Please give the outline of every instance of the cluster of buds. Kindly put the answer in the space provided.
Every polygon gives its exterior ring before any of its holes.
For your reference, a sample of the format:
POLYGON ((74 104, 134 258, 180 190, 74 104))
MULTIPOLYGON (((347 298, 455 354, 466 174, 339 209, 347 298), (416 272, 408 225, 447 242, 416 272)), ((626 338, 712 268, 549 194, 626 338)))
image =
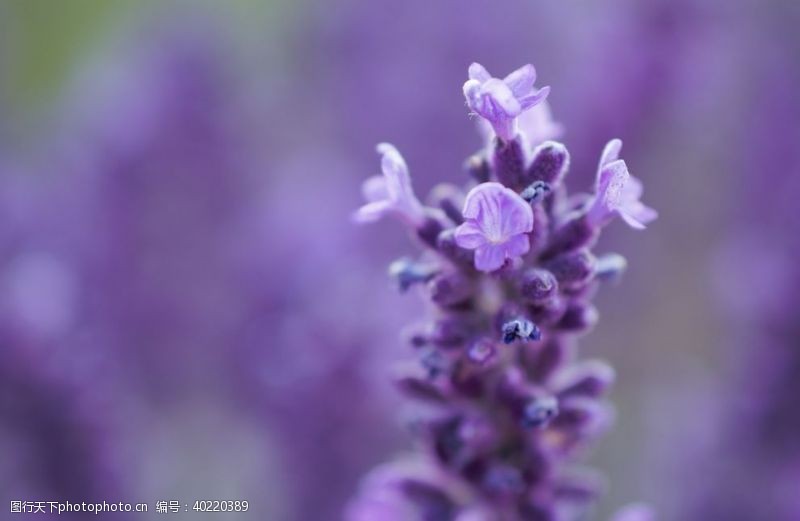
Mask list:
MULTIPOLYGON (((410 228, 423 250, 417 259, 404 258, 391 264, 390 273, 403 291, 416 286, 432 305, 427 321, 409 334, 419 360, 400 369, 396 377, 400 390, 420 405, 410 424, 420 448, 416 453, 379 468, 367 477, 347 512, 348 520, 500 521, 577 519, 603 486, 600 475, 575 465, 576 454, 609 425, 612 411, 604 396, 614 379, 614 369, 603 361, 578 359, 574 339, 594 326, 599 316, 591 301, 600 283, 617 277, 625 268, 625 259, 617 254, 595 255, 592 251, 603 228, 618 216, 634 229, 643 229, 657 214, 641 202, 642 186, 620 158, 621 142, 614 139, 603 149, 592 193, 569 195, 563 182, 570 163, 567 148, 556 140, 562 129, 552 120, 545 100, 550 88, 535 88, 536 70, 529 64, 501 79, 492 77, 482 65, 472 64, 463 90, 469 109, 481 119, 488 146, 465 163, 471 179, 463 190, 451 185, 436 186, 427 205, 419 201, 412 190, 408 167, 399 152, 390 144, 379 144, 382 175, 367 179, 363 188, 367 203, 354 214, 358 222, 370 222, 391 214, 410 228)), ((644 521, 653 518, 649 508, 634 504, 617 513, 615 521, 644 521)))

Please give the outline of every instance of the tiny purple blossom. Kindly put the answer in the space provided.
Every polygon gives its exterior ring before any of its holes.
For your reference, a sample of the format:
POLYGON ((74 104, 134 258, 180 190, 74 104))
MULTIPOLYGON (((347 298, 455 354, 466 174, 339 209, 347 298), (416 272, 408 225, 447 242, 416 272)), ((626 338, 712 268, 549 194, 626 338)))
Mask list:
POLYGON ((596 194, 588 213, 589 220, 594 224, 601 225, 607 224, 615 215, 619 215, 630 227, 637 229, 644 229, 648 223, 656 219, 658 214, 655 210, 645 205, 640 201, 643 191, 643 185, 639 180, 630 175, 624 160, 618 159, 622 144, 620 140, 616 139, 609 142, 604 149, 601 157, 595 186, 596 194))
POLYGON ((420 226, 424 221, 425 215, 423 207, 413 192, 408 168, 403 158, 393 145, 386 143, 380 143, 376 148, 381 155, 381 162, 382 176, 374 176, 367 179, 362 186, 362 191, 367 203, 355 212, 354 219, 359 223, 374 222, 390 214, 394 215, 415 228, 420 226))
POLYGON ((529 64, 519 68, 502 79, 492 77, 484 67, 478 63, 474 63, 468 68, 469 80, 463 85, 463 91, 470 110, 487 120, 492 126, 497 136, 504 141, 512 140, 516 133, 516 118, 525 111, 545 100, 549 92, 549 87, 535 89, 536 72, 533 66, 529 64))
POLYGON ((467 195, 463 211, 465 221, 456 229, 455 236, 456 243, 463 248, 476 250, 475 259, 475 268, 481 271, 490 272, 500 268, 507 258, 519 257, 528 252, 530 246, 528 234, 533 228, 533 213, 531 207, 515 192, 496 182, 487 182, 474 187, 467 195))

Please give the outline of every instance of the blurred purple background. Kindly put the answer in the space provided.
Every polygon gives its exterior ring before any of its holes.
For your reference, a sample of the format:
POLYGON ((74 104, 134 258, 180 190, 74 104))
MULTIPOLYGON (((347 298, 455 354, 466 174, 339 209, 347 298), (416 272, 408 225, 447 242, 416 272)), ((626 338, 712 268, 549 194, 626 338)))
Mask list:
POLYGON ((571 185, 588 189, 601 148, 612 136, 624 140, 626 159, 662 218, 644 235, 614 226, 602 247, 624 253, 631 264, 624 281, 600 297, 601 324, 582 344, 585 352, 609 358, 618 370, 617 425, 590 456, 612 485, 596 512, 601 519, 617 505, 638 499, 652 502, 664 520, 800 520, 800 333, 798 325, 800 230, 800 5, 796 1, 618 0, 600 3, 520 1, 288 2, 172 3, 75 0, 66 5, 37 1, 0 4, 0 496, 7 509, 10 499, 150 502, 151 518, 156 500, 248 499, 251 509, 235 519, 335 520, 366 470, 410 446, 401 420, 403 404, 386 379, 394 363, 409 355, 401 331, 421 315, 415 295, 398 295, 385 275, 387 263, 408 251, 404 234, 393 222, 357 229, 348 218, 360 202, 360 181, 378 172, 374 143, 389 140, 405 153, 419 194, 441 181, 462 179, 461 162, 481 145, 460 91, 469 63, 478 60, 497 73, 534 62, 573 158, 571 185))

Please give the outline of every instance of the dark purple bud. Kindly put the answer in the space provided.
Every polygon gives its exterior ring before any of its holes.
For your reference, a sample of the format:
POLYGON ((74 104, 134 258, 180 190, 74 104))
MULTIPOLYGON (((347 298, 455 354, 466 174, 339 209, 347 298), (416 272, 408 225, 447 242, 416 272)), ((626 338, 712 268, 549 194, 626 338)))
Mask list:
POLYGON ((525 484, 520 470, 511 465, 503 464, 494 464, 487 469, 482 480, 484 486, 489 492, 504 495, 510 495, 517 494, 524 490, 525 484))
POLYGON ((441 183, 433 188, 429 197, 430 202, 432 206, 440 208, 444 213, 453 223, 457 225, 463 222, 462 210, 464 202, 465 196, 462 190, 454 185, 447 183, 441 183))
POLYGON ((522 426, 526 428, 540 428, 548 424, 551 420, 557 416, 558 412, 558 402, 555 397, 548 396, 531 399, 526 405, 523 411, 521 421, 522 426))
POLYGON ((400 483, 401 490, 409 500, 413 503, 415 510, 419 515, 419 519, 443 520, 452 519, 455 510, 455 506, 453 502, 445 492, 437 486, 429 482, 411 478, 408 478, 400 483))
POLYGON ((428 373, 429 377, 433 378, 447 372, 450 368, 450 362, 440 351, 430 348, 426 348, 421 353, 420 361, 422 365, 428 373))
POLYGON ((572 432, 576 440, 599 433, 613 421, 613 411, 607 404, 596 399, 584 397, 572 397, 560 401, 560 412, 551 423, 553 427, 563 431, 572 432))
POLYGON ((536 382, 543 383, 548 381, 552 375, 562 367, 574 359, 574 346, 570 340, 557 336, 548 338, 538 350, 530 349, 526 349, 520 353, 522 363, 530 379, 536 382))
POLYGON ((497 441, 497 434, 495 431, 495 426, 488 419, 478 416, 474 416, 463 419, 458 429, 459 437, 472 453, 478 453, 491 447, 497 441))
POLYGON ((550 184, 544 181, 535 181, 521 192, 521 197, 529 203, 533 205, 541 202, 552 192, 552 188, 550 184))
POLYGON ((574 251, 578 249, 591 246, 596 240, 599 234, 599 228, 591 224, 584 214, 579 214, 575 213, 569 218, 552 234, 550 244, 542 256, 545 258, 553 258, 559 255, 574 251))
POLYGON ((582 287, 591 279, 595 272, 596 259, 589 251, 585 249, 559 256, 546 263, 545 267, 555 276, 561 288, 571 288, 582 287))
POLYGON ((416 231, 418 237, 427 245, 434 248, 437 248, 437 240, 439 235, 446 227, 444 223, 442 222, 444 217, 439 210, 434 211, 430 209, 426 212, 426 216, 423 222, 416 231))
POLYGON ((409 258, 400 258, 391 263, 388 270, 390 277, 395 280, 398 286, 401 291, 406 291, 415 284, 429 281, 439 271, 439 267, 432 263, 425 263, 417 262, 409 258))
POLYGON ((467 356, 470 361, 477 365, 483 366, 489 364, 495 357, 497 353, 497 349, 494 342, 485 338, 481 338, 472 343, 467 352, 467 356))
POLYGON ((597 310, 593 305, 586 303, 571 303, 567 308, 563 316, 556 326, 556 328, 562 331, 575 332, 584 332, 595 326, 599 317, 597 310))
POLYGON ((441 232, 438 237, 436 247, 441 254, 456 265, 465 269, 474 270, 473 264, 474 250, 469 250, 462 248, 455 243, 455 227, 441 232))
POLYGON ((622 275, 627 268, 627 260, 622 256, 615 253, 611 253, 600 256, 597 260, 595 268, 595 275, 599 280, 606 281, 617 281, 622 275))
POLYGON ((492 165, 494 169, 494 173, 498 181, 504 185, 515 190, 519 189, 529 183, 523 183, 522 178, 525 167, 525 156, 524 151, 518 138, 513 139, 509 141, 505 141, 495 138, 494 143, 492 161, 492 165))
POLYGON ((560 321, 567 309, 567 300, 559 295, 555 295, 543 304, 530 306, 530 315, 533 320, 540 324, 547 325, 555 324, 560 321))
POLYGON ((404 329, 402 333, 403 338, 414 348, 420 348, 429 344, 430 343, 429 334, 429 330, 430 328, 425 325, 415 324, 404 329))
POLYGON ((472 295, 473 291, 473 287, 470 279, 461 273, 457 272, 451 272, 449 273, 442 273, 432 278, 428 284, 428 288, 430 292, 431 298, 434 302, 442 306, 453 306, 468 300, 472 295))
POLYGON ((464 166, 470 176, 479 183, 488 182, 490 177, 490 165, 483 155, 476 154, 469 157, 466 161, 464 166))
POLYGON ((504 344, 510 344, 516 341, 540 340, 541 336, 541 331, 532 321, 522 318, 518 318, 504 323, 501 330, 504 344))
POLYGON ((429 335, 429 338, 432 343, 443 348, 455 348, 464 345, 470 335, 470 328, 465 323, 463 318, 455 315, 447 315, 438 319, 434 322, 429 335))
POLYGON ((398 387, 403 393, 412 398, 430 402, 441 403, 446 401, 446 397, 440 388, 432 381, 416 373, 416 371, 407 370, 402 372, 395 377, 395 382, 398 387))
POLYGON ((546 141, 537 147, 533 153, 533 159, 523 177, 523 181, 527 185, 540 181, 547 183, 552 186, 558 185, 562 180, 569 166, 569 154, 566 148, 563 144, 551 141, 546 141))
POLYGON ((541 205, 533 205, 532 209, 534 217, 533 227, 531 231, 528 235, 530 244, 529 254, 534 256, 541 252, 547 245, 550 234, 550 217, 545 207, 541 205))
POLYGON ((581 396, 599 397, 608 390, 615 380, 615 371, 608 363, 598 360, 586 360, 577 363, 565 369, 555 377, 552 386, 557 392, 560 397, 581 396))
POLYGON ((543 304, 549 301, 558 292, 558 284, 554 275, 548 271, 543 269, 532 268, 525 271, 519 276, 518 283, 518 289, 521 296, 525 301, 534 304, 543 304))
POLYGON ((435 453, 442 462, 447 463, 453 462, 459 455, 464 447, 464 442, 459 432, 461 421, 461 417, 454 417, 446 419, 439 420, 431 425, 431 433, 433 437, 433 446, 435 453))

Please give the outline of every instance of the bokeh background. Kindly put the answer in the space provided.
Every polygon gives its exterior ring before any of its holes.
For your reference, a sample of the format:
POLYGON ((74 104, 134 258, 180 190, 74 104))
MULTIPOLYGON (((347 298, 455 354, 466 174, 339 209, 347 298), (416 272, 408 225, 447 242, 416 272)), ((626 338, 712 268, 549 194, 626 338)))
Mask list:
POLYGON ((11 499, 148 502, 152 513, 127 517, 150 520, 158 500, 245 499, 251 510, 232 519, 320 521, 337 519, 364 472, 410 446, 401 400, 387 380, 394 363, 410 356, 402 328, 422 316, 418 298, 397 294, 385 274, 387 263, 411 250, 396 223, 354 228, 348 214, 360 204, 360 181, 377 172, 374 143, 388 139, 405 153, 419 194, 441 181, 460 181, 462 160, 482 145, 459 92, 470 61, 480 61, 499 75, 530 61, 535 64, 573 157, 570 186, 589 188, 600 149, 610 137, 622 138, 627 163, 647 187, 645 199, 662 217, 643 234, 614 225, 601 246, 626 255, 631 265, 622 283, 601 293, 601 325, 583 341, 584 354, 609 358, 618 370, 616 426, 587 458, 609 476, 609 490, 594 512, 600 520, 619 505, 636 499, 651 502, 664 520, 800 520, 800 267, 800 36, 800 4, 794 0, 427 1, 288 0, 205 2, 11 0, 0 3, 0 497, 6 510, 11 499))

